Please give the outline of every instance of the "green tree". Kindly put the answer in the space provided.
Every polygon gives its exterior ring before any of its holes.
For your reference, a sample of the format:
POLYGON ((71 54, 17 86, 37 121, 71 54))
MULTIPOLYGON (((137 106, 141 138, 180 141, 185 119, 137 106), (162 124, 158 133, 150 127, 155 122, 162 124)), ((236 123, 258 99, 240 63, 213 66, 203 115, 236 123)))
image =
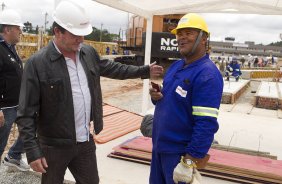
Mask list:
POLYGON ((25 32, 30 33, 32 30, 32 24, 28 21, 24 23, 23 32, 25 32))
POLYGON ((277 46, 282 47, 282 41, 278 41, 274 43, 273 42, 268 45, 270 46, 277 46))
POLYGON ((34 27, 31 25, 33 24, 28 21, 24 23, 23 32, 35 34, 38 34, 39 28, 38 24, 36 27, 34 27))
MULTIPOLYGON (((118 37, 118 35, 116 34, 112 34, 107 31, 109 30, 103 29, 102 32, 102 39, 101 41, 104 42, 111 42, 117 39, 118 37)), ((88 40, 96 41, 100 41, 100 40, 101 33, 100 29, 98 29, 94 27, 93 26, 93 30, 90 35, 85 36, 85 39, 88 40)))

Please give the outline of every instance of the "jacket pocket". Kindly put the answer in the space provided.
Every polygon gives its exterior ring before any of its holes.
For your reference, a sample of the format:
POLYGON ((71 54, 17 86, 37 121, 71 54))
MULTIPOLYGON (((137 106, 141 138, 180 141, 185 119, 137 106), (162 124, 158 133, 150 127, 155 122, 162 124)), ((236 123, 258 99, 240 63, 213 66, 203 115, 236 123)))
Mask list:
POLYGON ((63 80, 61 79, 50 79, 46 80, 40 81, 41 94, 42 102, 44 103, 48 103, 51 105, 55 105, 63 101, 64 101, 64 93, 63 80))
POLYGON ((4 81, 3 80, 3 84, 1 84, 1 88, 2 88, 0 93, 1 93, 0 99, 1 99, 6 103, 8 103, 5 105, 16 105, 18 104, 18 100, 20 89, 20 80, 18 78, 14 78, 10 77, 4 81))
POLYGON ((6 96, 6 80, 2 80, 1 82, 0 80, 0 98, 1 100, 5 98, 6 96))

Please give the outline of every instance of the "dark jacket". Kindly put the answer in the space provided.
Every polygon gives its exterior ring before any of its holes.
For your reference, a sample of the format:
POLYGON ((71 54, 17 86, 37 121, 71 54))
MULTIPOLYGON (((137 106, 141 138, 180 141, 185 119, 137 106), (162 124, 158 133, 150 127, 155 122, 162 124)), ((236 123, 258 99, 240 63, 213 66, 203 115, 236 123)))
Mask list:
MULTIPOLYGON (((28 60, 25 66, 22 82, 21 89, 17 122, 24 145, 27 156, 28 162, 33 161, 43 156, 39 146, 38 141, 42 144, 53 146, 69 146, 76 143, 76 138, 74 112, 71 85, 66 63, 63 55, 57 52, 52 41, 46 47, 42 49, 28 60)), ((99 134, 103 128, 103 121, 102 98, 100 82, 100 76, 105 76, 111 78, 120 79, 144 77, 148 78, 150 73, 149 66, 135 67, 137 66, 129 66, 107 60, 101 60, 95 50, 91 46, 83 45, 80 51, 80 59, 88 80, 88 84, 90 91, 92 101, 91 108, 91 119, 94 123, 94 133, 99 134)))
POLYGON ((23 70, 22 63, 15 50, 13 51, 11 50, 1 36, 0 37, 0 109, 4 107, 9 107, 18 105, 19 94, 20 90, 21 79, 23 70))

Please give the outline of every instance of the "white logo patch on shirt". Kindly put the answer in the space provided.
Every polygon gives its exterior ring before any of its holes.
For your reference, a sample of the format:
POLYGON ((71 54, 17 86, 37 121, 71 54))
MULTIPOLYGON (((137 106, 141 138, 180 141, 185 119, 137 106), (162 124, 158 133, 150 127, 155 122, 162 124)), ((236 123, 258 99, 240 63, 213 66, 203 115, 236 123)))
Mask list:
POLYGON ((178 86, 175 91, 176 91, 176 94, 177 92, 180 96, 185 98, 187 95, 187 91, 182 89, 182 87, 180 86, 178 86))

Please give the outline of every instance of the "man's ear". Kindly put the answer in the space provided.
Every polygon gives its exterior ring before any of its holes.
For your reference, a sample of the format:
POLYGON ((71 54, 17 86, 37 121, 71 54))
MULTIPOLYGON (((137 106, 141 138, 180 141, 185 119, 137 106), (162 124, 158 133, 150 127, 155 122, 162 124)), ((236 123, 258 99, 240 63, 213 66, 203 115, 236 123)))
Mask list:
POLYGON ((54 27, 53 31, 54 35, 59 34, 61 32, 58 27, 54 27))
POLYGON ((11 27, 9 26, 5 26, 4 28, 4 32, 8 32, 7 33, 11 31, 11 27))
POLYGON ((201 41, 203 45, 206 45, 208 41, 208 39, 206 35, 204 33, 201 39, 203 41, 201 41))

